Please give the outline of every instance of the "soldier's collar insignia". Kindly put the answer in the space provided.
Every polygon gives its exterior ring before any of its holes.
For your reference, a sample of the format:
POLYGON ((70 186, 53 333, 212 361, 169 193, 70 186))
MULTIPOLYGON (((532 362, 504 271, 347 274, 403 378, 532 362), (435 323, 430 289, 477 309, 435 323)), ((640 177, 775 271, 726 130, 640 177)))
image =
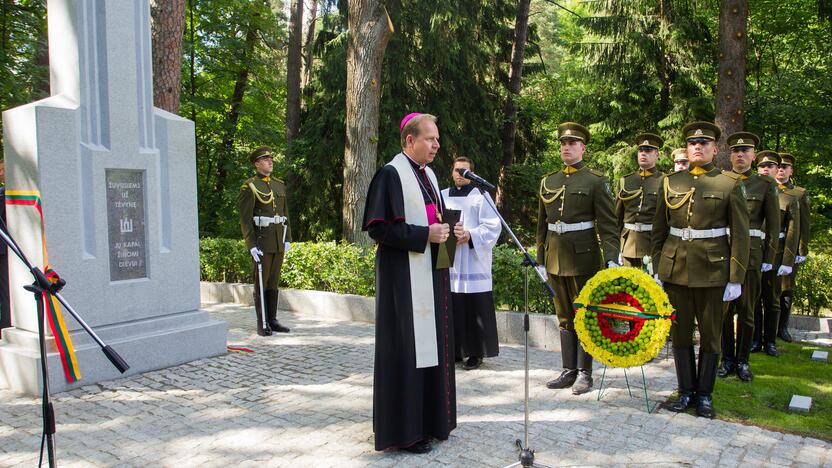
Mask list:
POLYGON ((690 168, 689 172, 693 175, 700 175, 704 174, 708 172, 705 168, 699 166, 695 166, 695 167, 690 168))
POLYGON ((261 180, 265 182, 270 182, 270 176, 263 176, 265 177, 261 177, 261 180))
POLYGON ((568 175, 568 174, 572 174, 578 172, 578 171, 579 170, 574 167, 566 165, 568 166, 564 167, 563 172, 568 175))
POLYGON ((778 188, 782 189, 786 189, 786 186, 783 184, 778 184, 778 188))

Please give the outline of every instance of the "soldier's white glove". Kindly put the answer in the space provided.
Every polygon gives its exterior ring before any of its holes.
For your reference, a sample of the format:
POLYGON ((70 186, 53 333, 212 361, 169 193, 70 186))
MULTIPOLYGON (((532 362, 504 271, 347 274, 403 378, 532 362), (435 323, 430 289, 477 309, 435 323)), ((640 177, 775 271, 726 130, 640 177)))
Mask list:
POLYGON ((778 276, 786 276, 791 274, 793 270, 792 266, 781 265, 778 270, 777 275, 778 276))
POLYGON ((289 242, 285 242, 284 245, 284 251, 287 252, 290 250, 290 244, 289 242))
POLYGON ((547 278, 548 273, 547 272, 546 267, 543 265, 538 265, 536 268, 539 275, 543 278, 547 278))
POLYGON ((621 264, 617 263, 613 261, 608 261, 607 266, 607 268, 612 268, 621 267, 621 264))
POLYGON ((658 274, 654 274, 653 277, 655 281, 659 286, 663 286, 663 282, 659 279, 659 275, 658 274))
POLYGON ((257 247, 252 247, 254 248, 250 249, 250 253, 253 259, 256 263, 260 263, 260 259, 264 252, 257 247))
POLYGON ((762 263, 761 266, 761 272, 767 272, 772 270, 773 266, 772 264, 768 263, 762 263))
POLYGON ((732 301, 736 299, 740 296, 742 289, 742 285, 739 283, 732 283, 730 282, 726 285, 723 297, 723 302, 728 302, 732 301))
POLYGON ((623 258, 621 253, 619 253, 618 258, 618 262, 619 266, 622 265, 623 265, 623 258))
POLYGON ((806 256, 795 256, 795 264, 801 264, 806 261, 806 256))

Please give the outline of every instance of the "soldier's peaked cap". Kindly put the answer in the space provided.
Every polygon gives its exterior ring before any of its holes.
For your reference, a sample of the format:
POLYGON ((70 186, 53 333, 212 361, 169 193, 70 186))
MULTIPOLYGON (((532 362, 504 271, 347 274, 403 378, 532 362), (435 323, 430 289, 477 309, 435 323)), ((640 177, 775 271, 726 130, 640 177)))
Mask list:
POLYGON ((257 161, 258 159, 267 157, 272 159, 273 153, 271 148, 266 146, 262 146, 254 150, 250 153, 249 158, 250 162, 253 163, 257 161))
POLYGON ((659 136, 655 134, 651 133, 641 133, 636 138, 636 143, 638 147, 650 147, 655 149, 659 149, 663 146, 664 140, 659 136))
POLYGON ((718 126, 711 122, 697 121, 685 125, 682 130, 685 140, 703 138, 715 141, 717 141, 721 135, 721 130, 718 126))
POLYGON ((779 153, 779 154, 781 161, 780 165, 791 165, 793 166, 795 162, 795 157, 789 153, 779 153))
POLYGON ((737 132, 728 136, 728 145, 730 148, 749 147, 756 148, 759 144, 760 140, 758 136, 752 133, 748 132, 737 132))
POLYGON ((558 140, 570 139, 579 140, 585 143, 588 143, 590 139, 590 133, 587 128, 577 123, 571 122, 564 122, 558 126, 558 140))
POLYGON ((779 165, 781 161, 780 155, 773 151, 769 150, 765 150, 757 153, 756 160, 757 165, 771 163, 779 165))

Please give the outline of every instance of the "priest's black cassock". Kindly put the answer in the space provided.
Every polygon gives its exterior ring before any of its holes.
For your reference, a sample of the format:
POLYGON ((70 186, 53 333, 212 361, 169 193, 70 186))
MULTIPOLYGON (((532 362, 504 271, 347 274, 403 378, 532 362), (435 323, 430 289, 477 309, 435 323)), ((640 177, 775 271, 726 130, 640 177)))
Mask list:
POLYGON ((441 196, 424 169, 403 154, 398 154, 399 170, 390 163, 378 171, 371 182, 366 202, 363 227, 377 243, 376 264, 376 321, 373 417, 376 450, 407 447, 429 437, 445 440, 456 426, 456 407, 450 284, 448 269, 434 269, 438 246, 428 241, 429 227, 410 223, 406 218, 405 193, 421 192, 429 222, 432 218, 433 205, 442 212, 441 196), (416 340, 414 329, 414 306, 411 278, 421 275, 433 280, 433 308, 435 317, 436 365, 417 368, 416 340), (430 272, 411 272, 410 252, 430 256, 430 272), (409 166, 416 178, 406 177, 404 182, 419 185, 403 191, 401 171, 409 166))

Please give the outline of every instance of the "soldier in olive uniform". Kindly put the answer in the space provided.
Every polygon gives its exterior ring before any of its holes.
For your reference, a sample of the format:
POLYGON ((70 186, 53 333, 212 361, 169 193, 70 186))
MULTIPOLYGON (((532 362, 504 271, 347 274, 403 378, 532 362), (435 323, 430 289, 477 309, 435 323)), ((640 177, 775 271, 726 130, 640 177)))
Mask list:
MULTIPOLYGON (((723 378, 735 373, 742 381, 750 381, 753 377, 748 364, 754 329, 754 308, 759 298, 762 272, 772 271, 778 240, 780 217, 777 184, 773 178, 753 172, 751 167, 756 158, 755 150, 760 141, 756 135, 746 132, 737 132, 727 138, 731 151, 732 171, 739 175, 745 186, 749 220, 750 251, 742 295, 737 299, 729 303, 722 330, 722 360, 718 375, 723 378), (734 315, 737 315, 736 340, 735 342, 734 315)), ((762 159, 761 161, 771 161, 771 159, 762 159)))
POLYGON ((537 261, 548 273, 548 279, 556 294, 554 304, 559 321, 562 356, 564 369, 560 376, 546 383, 548 388, 571 388, 573 394, 587 393, 592 387, 592 357, 580 346, 575 332, 573 302, 588 279, 604 266, 618 266, 619 247, 617 223, 614 212, 613 199, 607 178, 601 173, 586 167, 582 159, 591 134, 585 127, 568 121, 558 127, 561 157, 566 166, 561 170, 545 175, 540 184, 538 229, 536 237, 537 261), (602 242, 599 247, 598 234, 602 242))
POLYGON ((810 217, 809 198, 805 189, 794 184, 792 178, 794 167, 795 159, 790 153, 781 153, 782 163, 779 168, 777 176, 778 181, 784 185, 795 194, 799 196, 800 230, 797 253, 795 257, 795 267, 792 273, 782 278, 782 293, 780 297, 780 310, 778 332, 778 337, 790 343, 792 338, 788 331, 788 323, 791 311, 792 301, 792 292, 799 264, 804 262, 809 253, 808 245, 810 238, 810 217))
POLYGON ((663 144, 663 139, 657 135, 645 132, 637 137, 639 170, 621 178, 617 187, 616 212, 621 233, 621 257, 624 265, 639 268, 643 267, 643 257, 650 255, 650 240, 653 220, 656 208, 658 192, 665 174, 657 170, 656 163, 659 157, 659 150, 663 144))
POLYGON ((691 169, 668 175, 664 180, 653 225, 652 238, 652 257, 658 265, 657 279, 661 281, 676 312, 676 321, 671 329, 674 357, 679 388, 679 399, 668 408, 672 411, 682 412, 695 405, 698 416, 714 418, 712 396, 721 342, 721 334, 726 302, 739 298, 745 277, 749 253, 749 219, 743 184, 738 174, 723 173, 713 163, 721 130, 710 122, 694 122, 683 127, 691 169), (693 346, 694 318, 698 325, 700 340, 698 375, 693 346))
POLYGON ((267 147, 260 147, 252 152, 249 159, 254 164, 257 174, 244 182, 240 190, 238 201, 241 231, 255 263, 255 286, 254 299, 257 316, 257 333, 262 336, 271 335, 272 331, 284 333, 290 332, 288 328, 280 324, 277 319, 278 287, 283 260, 290 241, 287 213, 286 187, 282 181, 272 178, 273 162, 272 150, 267 147), (263 298, 265 305, 266 323, 263 323, 263 314, 261 308, 257 263, 262 263, 263 298))
POLYGON ((689 169, 689 162, 686 148, 676 148, 672 153, 672 157, 674 164, 674 168, 672 172, 678 172, 689 169))
MULTIPOLYGON (((800 218, 799 198, 797 193, 778 183, 777 187, 780 219, 773 269, 763 273, 761 283, 761 295, 755 310, 754 338, 751 352, 757 352, 765 349, 766 354, 775 357, 779 355, 775 342, 779 322, 782 285, 781 278, 789 275, 793 272, 799 240, 800 218)), ((782 162, 780 155, 772 151, 762 151, 758 156, 758 173, 772 177, 777 176, 779 166, 782 162)))

